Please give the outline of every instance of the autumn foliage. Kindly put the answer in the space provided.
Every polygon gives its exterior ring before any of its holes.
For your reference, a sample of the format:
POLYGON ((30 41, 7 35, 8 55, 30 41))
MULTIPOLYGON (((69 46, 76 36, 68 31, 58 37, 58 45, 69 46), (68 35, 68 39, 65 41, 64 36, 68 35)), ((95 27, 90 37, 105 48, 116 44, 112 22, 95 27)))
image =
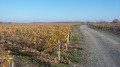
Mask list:
POLYGON ((95 28, 102 29, 100 30, 105 30, 116 33, 120 33, 120 23, 91 23, 89 24, 95 28))
MULTIPOLYGON (((0 41, 2 40, 8 43, 9 42, 7 49, 8 49, 8 46, 10 50, 14 50, 13 49, 17 52, 16 53, 22 52, 26 53, 30 53, 30 54, 32 53, 37 57, 41 58, 47 61, 58 63, 58 61, 57 56, 53 56, 50 54, 57 54, 58 50, 58 40, 59 40, 61 45, 61 49, 65 50, 65 45, 67 41, 68 32, 71 32, 71 29, 73 25, 77 25, 80 23, 33 23, 35 24, 31 23, 27 24, 28 23, 24 24, 0 24, 0 41), (18 51, 15 50, 17 47, 18 51)), ((11 52, 14 53, 16 52, 11 52)), ((30 57, 25 57, 28 58, 30 57)))

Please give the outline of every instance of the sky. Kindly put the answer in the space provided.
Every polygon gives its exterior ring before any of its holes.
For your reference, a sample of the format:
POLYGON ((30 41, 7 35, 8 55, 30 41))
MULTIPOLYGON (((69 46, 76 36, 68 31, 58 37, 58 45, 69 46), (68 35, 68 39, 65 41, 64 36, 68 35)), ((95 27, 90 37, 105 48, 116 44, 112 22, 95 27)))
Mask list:
POLYGON ((7 22, 15 22, 17 23, 22 22, 26 23, 33 22, 66 22, 83 21, 111 21, 117 18, 118 19, 120 19, 120 0, 0 0, 0 21, 7 22))

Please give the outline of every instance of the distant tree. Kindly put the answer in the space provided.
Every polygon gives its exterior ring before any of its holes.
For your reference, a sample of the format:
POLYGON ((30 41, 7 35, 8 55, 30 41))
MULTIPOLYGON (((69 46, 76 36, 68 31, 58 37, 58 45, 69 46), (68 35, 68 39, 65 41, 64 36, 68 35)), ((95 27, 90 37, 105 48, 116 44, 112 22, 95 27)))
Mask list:
POLYGON ((112 23, 119 23, 120 21, 118 19, 116 19, 112 21, 114 22, 112 23))
POLYGON ((4 23, 0 21, 0 24, 4 23))
POLYGON ((8 22, 8 24, 12 24, 12 22, 8 22))
POLYGON ((90 23, 88 20, 87 23, 90 23))

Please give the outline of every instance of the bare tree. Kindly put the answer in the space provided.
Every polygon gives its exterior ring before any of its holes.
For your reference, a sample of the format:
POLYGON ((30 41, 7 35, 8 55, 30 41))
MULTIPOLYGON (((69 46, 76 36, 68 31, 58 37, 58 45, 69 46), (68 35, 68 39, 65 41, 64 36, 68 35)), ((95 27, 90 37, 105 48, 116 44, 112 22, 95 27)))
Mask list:
POLYGON ((112 21, 114 22, 112 23, 119 23, 120 21, 118 19, 116 19, 112 21))

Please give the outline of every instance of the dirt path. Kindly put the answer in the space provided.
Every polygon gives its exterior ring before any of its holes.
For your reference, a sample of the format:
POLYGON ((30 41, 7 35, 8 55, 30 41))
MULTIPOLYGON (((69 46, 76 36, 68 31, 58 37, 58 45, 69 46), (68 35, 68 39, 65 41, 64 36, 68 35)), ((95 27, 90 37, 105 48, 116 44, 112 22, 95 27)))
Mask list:
POLYGON ((85 49, 87 52, 86 58, 88 62, 88 66, 86 67, 120 67, 120 39, 116 37, 110 35, 102 32, 96 31, 87 27, 88 26, 84 25, 79 28, 81 29, 84 39, 85 45, 85 49))

